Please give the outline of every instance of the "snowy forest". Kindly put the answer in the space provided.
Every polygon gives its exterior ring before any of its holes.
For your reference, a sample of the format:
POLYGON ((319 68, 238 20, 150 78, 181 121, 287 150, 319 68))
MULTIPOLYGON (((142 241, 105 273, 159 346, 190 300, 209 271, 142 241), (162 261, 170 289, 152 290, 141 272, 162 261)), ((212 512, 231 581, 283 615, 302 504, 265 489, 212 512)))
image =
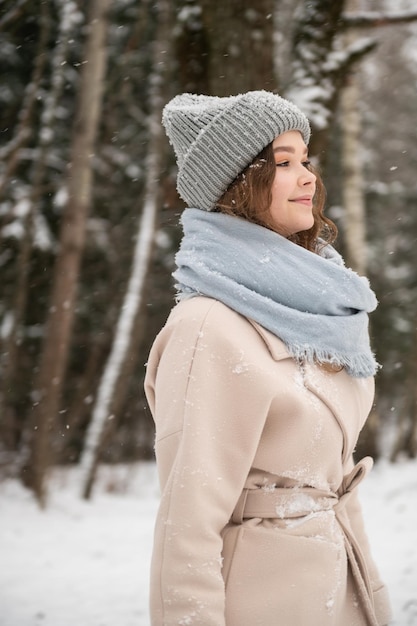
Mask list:
POLYGON ((79 465, 82 482, 79 495, 90 497, 98 464, 153 459, 153 424, 142 389, 148 349, 173 304, 172 268, 180 237, 179 217, 184 207, 175 190, 175 162, 160 122, 163 105, 180 91, 228 96, 252 89, 269 89, 295 101, 310 118, 313 132, 310 148, 313 161, 321 170, 327 189, 327 213, 339 226, 338 248, 351 268, 368 276, 380 302, 371 319, 372 343, 380 365, 374 409, 360 440, 358 452, 392 460, 417 456, 417 123, 417 9, 414 0, 172 0, 2 0, 0 7, 0 239, 0 369, 0 475, 19 478, 44 506, 47 501, 49 468, 58 465, 79 465))

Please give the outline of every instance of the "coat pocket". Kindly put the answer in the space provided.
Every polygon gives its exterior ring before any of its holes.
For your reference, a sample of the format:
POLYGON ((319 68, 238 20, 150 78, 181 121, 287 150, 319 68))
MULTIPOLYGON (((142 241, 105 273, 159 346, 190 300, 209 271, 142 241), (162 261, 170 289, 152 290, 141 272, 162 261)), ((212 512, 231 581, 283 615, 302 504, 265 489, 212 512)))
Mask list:
POLYGON ((227 528, 224 535, 224 576, 226 591, 226 623, 230 626, 326 626, 334 626, 342 624, 362 624, 361 620, 344 621, 339 619, 346 601, 347 565, 344 546, 314 529, 314 535, 295 534, 280 528, 265 528, 261 525, 244 525, 227 528))

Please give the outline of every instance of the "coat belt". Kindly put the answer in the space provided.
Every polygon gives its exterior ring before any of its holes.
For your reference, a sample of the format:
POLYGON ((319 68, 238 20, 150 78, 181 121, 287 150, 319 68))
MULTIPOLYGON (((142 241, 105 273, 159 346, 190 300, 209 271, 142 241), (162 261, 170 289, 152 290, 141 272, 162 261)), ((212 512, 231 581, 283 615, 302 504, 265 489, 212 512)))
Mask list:
POLYGON ((232 514, 231 521, 236 524, 241 524, 244 519, 256 518, 277 519, 287 519, 304 517, 320 511, 333 510, 335 514, 343 533, 346 552, 353 576, 365 610, 369 626, 379 626, 375 613, 373 595, 370 579, 363 553, 346 519, 342 514, 349 499, 360 483, 371 469, 373 462, 370 457, 366 457, 355 465, 352 471, 344 477, 341 485, 337 492, 321 490, 310 487, 280 488, 266 489, 244 489, 232 514))

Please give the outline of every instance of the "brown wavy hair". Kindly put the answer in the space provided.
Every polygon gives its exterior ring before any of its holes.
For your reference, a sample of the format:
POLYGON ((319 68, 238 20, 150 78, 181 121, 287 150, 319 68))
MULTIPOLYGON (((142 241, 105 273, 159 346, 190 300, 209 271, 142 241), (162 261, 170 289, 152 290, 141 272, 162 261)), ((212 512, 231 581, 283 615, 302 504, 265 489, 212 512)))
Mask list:
MULTIPOLYGON (((276 169, 272 143, 263 149, 260 153, 237 177, 231 184, 216 204, 215 211, 244 218, 249 221, 278 232, 273 222, 270 212, 270 208, 272 201, 272 187, 276 169)), ((308 230, 297 233, 287 238, 295 243, 313 252, 317 252, 323 246, 334 241, 337 236, 337 226, 323 214, 326 197, 325 187, 319 174, 313 166, 307 165, 308 169, 314 173, 317 178, 315 194, 313 200, 313 207, 314 225, 308 230)))

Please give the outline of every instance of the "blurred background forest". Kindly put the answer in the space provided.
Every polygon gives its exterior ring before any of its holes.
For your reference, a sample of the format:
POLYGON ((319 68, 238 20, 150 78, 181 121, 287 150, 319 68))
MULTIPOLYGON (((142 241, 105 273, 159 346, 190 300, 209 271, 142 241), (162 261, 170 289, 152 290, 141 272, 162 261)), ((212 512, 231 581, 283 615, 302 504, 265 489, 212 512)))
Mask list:
POLYGON ((98 462, 126 462, 153 458, 153 424, 142 390, 148 349, 173 304, 171 270, 181 234, 177 223, 184 207, 175 190, 175 162, 160 122, 162 108, 169 99, 183 91, 227 96, 251 89, 268 89, 294 100, 310 118, 313 129, 311 154, 323 173, 328 191, 327 213, 339 226, 338 247, 351 267, 368 275, 381 305, 371 318, 372 341, 380 364, 374 410, 360 440, 358 452, 391 458, 417 455, 417 66, 417 9, 411 0, 132 0, 0 0, 0 330, 0 476, 18 476, 33 489, 41 505, 46 503, 48 469, 56 464, 80 463, 83 478, 82 495, 90 496, 98 462))

